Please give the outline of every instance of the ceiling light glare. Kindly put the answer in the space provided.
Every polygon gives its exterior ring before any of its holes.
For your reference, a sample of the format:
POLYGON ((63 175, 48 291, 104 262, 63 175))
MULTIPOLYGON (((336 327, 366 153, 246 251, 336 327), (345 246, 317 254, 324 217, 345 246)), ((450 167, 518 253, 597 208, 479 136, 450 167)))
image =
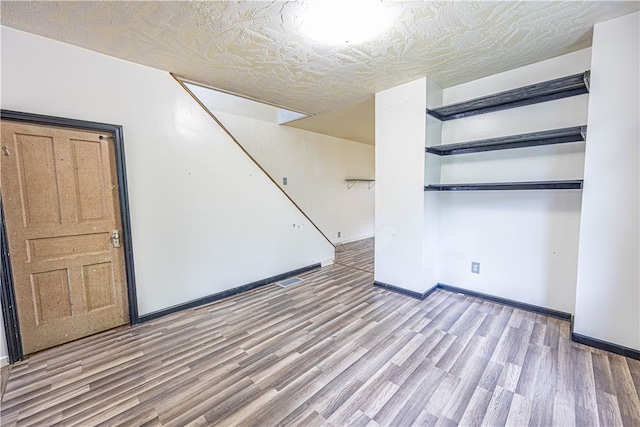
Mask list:
POLYGON ((312 0, 306 3, 302 24, 303 33, 307 37, 317 42, 331 44, 358 44, 371 39, 383 32, 389 24, 391 15, 384 5, 381 0, 344 0, 340 1, 328 0, 312 0))

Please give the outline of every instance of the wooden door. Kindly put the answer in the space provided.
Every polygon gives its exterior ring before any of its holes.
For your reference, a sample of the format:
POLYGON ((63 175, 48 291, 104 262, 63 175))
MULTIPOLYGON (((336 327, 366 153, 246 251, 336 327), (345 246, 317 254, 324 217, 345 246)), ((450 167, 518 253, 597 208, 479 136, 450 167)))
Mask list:
POLYGON ((1 129, 0 167, 1 175, 0 188, 2 195, 18 317, 24 354, 28 354, 128 323, 128 309, 123 249, 112 235, 121 233, 120 211, 112 134, 3 121, 1 129))

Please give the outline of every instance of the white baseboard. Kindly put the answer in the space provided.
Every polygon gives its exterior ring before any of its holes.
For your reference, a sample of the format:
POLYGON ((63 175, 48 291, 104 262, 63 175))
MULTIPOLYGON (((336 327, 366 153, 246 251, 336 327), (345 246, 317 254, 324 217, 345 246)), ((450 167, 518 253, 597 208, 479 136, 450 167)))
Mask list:
POLYGON ((8 366, 9 364, 9 360, 8 356, 4 356, 0 357, 0 368, 3 367, 8 366))
POLYGON ((334 258, 330 259, 328 259, 321 262, 321 267, 329 266, 330 265, 334 264, 334 258))

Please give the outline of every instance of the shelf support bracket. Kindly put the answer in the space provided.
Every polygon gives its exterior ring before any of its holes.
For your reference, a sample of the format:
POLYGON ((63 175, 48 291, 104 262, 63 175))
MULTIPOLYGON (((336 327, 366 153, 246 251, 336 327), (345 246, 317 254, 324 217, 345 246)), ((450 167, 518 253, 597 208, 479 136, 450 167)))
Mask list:
POLYGON ((368 186, 368 189, 371 189, 375 184, 375 180, 373 179, 344 179, 347 183, 348 187, 348 189, 350 189, 356 184, 360 182, 367 182, 368 186))
POLYGON ((587 92, 590 92, 590 70, 586 70, 583 76, 583 81, 584 81, 587 92))

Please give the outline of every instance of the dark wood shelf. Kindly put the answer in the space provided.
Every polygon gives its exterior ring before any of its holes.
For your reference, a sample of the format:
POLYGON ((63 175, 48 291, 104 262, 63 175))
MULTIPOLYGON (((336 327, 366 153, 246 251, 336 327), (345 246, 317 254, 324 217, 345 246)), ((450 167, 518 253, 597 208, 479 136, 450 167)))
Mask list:
POLYGON ((427 147, 425 152, 442 156, 480 152, 538 146, 574 142, 586 140, 586 136, 587 126, 581 126, 537 132, 482 140, 427 147))
POLYGON ((433 109, 427 109, 428 114, 440 120, 444 121, 513 108, 589 93, 590 70, 583 73, 564 77, 506 91, 491 95, 433 109))
POLYGON ((572 189, 581 189, 583 184, 583 180, 563 180, 561 181, 544 181, 522 182, 485 183, 451 184, 432 184, 424 187, 424 191, 492 191, 497 190, 501 191, 508 190, 549 190, 572 189))

